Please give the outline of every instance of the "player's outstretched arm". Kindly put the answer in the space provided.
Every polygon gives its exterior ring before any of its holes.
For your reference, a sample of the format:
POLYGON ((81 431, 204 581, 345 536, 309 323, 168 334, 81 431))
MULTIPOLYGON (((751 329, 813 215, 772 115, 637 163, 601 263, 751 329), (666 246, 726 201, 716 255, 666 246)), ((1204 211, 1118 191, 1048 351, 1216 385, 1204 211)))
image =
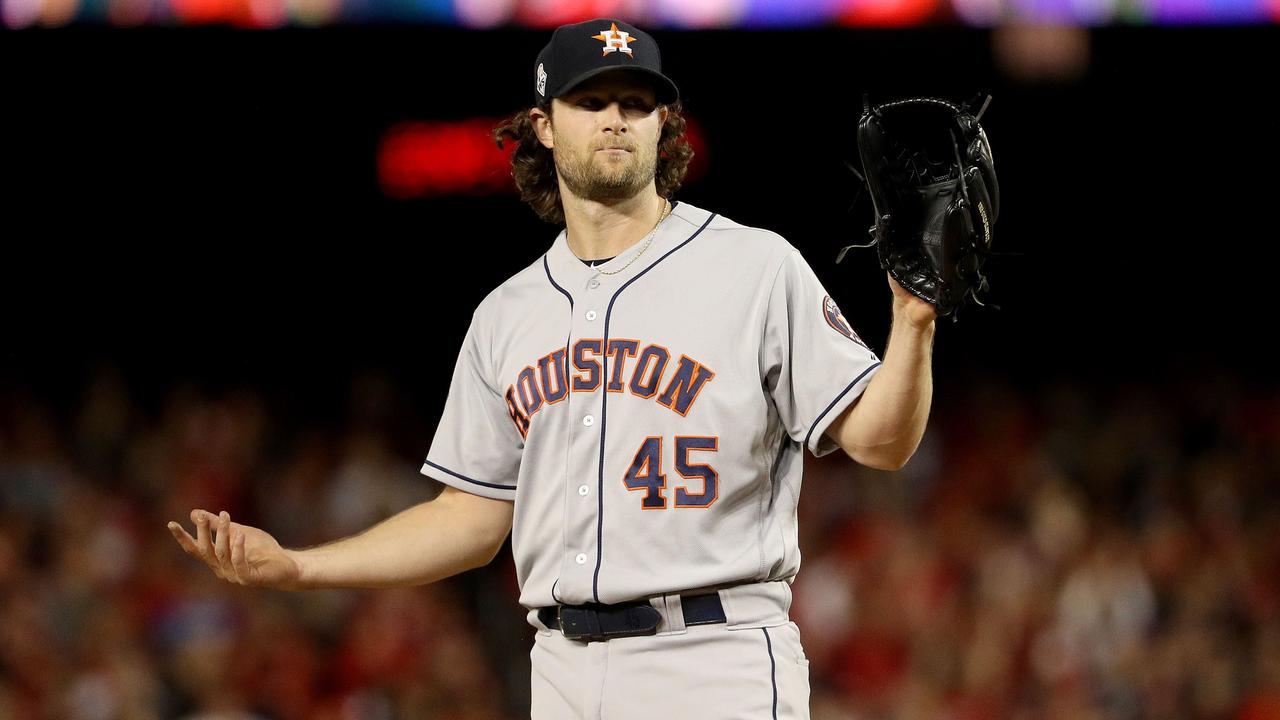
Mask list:
POLYGON ((513 502, 488 499, 447 487, 437 498, 411 507, 354 536, 312 548, 297 550, 283 548, 269 533, 257 528, 232 521, 225 511, 217 515, 201 509, 192 510, 191 517, 197 528, 194 538, 179 524, 171 521, 168 527, 182 549, 206 563, 221 579, 240 584, 290 590, 333 587, 385 587, 422 585, 489 563, 497 553, 511 528, 513 502))
POLYGON ((861 397, 828 427, 827 432, 851 458, 863 465, 884 470, 900 470, 919 447, 929 415, 932 397, 932 377, 931 356, 936 323, 936 313, 930 304, 911 295, 889 277, 889 283, 894 294, 893 322, 883 364, 868 384, 861 397))

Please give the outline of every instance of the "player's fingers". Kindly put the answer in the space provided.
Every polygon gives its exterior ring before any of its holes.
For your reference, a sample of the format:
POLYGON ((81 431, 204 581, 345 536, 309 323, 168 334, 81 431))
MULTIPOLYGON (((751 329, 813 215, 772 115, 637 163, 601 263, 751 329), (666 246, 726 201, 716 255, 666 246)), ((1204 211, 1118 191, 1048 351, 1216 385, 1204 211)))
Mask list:
POLYGON ((192 510, 191 516, 196 525, 197 531, 195 541, 196 555, 220 578, 226 578, 219 564, 213 548, 212 525, 213 515, 201 509, 192 510))
POLYGON ((249 566, 246 560, 245 545, 245 532, 241 529, 237 528, 232 531, 231 543, 231 559, 234 572, 238 580, 242 583, 248 583, 250 579, 250 571, 249 566))
POLYGON ((230 576, 233 575, 230 560, 229 536, 230 532, 230 519, 227 511, 222 511, 215 521, 215 531, 214 552, 221 569, 230 576))
POLYGON ((184 551, 196 557, 200 557, 199 549, 195 540, 179 523, 170 521, 167 526, 171 533, 184 551))
POLYGON ((210 536, 209 521, 210 515, 206 512, 200 509, 192 510, 192 520, 195 522, 197 530, 196 541, 199 554, 204 561, 212 565, 215 563, 215 559, 211 543, 210 536))

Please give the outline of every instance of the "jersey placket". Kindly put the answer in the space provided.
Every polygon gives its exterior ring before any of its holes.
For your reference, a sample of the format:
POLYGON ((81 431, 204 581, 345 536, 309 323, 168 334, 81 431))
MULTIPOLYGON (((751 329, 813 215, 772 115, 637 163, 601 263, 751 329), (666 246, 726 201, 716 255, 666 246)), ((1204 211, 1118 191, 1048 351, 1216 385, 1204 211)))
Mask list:
POLYGON ((598 482, 602 437, 600 424, 603 398, 607 380, 603 375, 602 357, 606 350, 604 335, 604 310, 613 287, 608 276, 584 265, 583 272, 576 275, 566 367, 571 389, 566 441, 565 516, 565 549, 555 593, 557 600, 575 603, 593 601, 593 579, 599 551, 597 533, 602 501, 598 482), (584 339, 589 346, 580 351, 584 363, 581 368, 575 365, 576 347, 584 339), (600 344, 599 354, 593 352, 592 341, 600 344), (574 390, 579 385, 594 386, 589 389, 574 390))

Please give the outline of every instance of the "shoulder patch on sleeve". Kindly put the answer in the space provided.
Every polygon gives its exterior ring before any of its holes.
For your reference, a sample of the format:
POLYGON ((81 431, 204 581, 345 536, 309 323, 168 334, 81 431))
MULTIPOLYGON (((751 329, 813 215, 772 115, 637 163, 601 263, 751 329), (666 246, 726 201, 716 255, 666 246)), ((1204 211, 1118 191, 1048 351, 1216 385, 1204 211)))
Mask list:
POLYGON ((822 312, 828 324, 834 329, 841 334, 857 343, 866 347, 866 345, 853 330, 839 309, 836 303, 829 295, 825 295, 823 299, 823 305, 822 312))

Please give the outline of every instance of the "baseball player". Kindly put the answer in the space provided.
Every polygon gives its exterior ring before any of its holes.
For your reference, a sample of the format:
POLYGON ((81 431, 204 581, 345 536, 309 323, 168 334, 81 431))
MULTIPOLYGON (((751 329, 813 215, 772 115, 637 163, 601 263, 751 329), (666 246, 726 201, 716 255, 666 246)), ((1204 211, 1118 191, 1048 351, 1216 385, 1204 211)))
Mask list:
POLYGON ((935 308, 890 281, 894 323, 883 362, 857 335, 798 250, 782 237, 673 198, 691 154, 683 138, 678 89, 661 71, 658 46, 650 35, 618 19, 599 19, 557 28, 534 64, 534 103, 494 134, 519 141, 512 162, 516 183, 539 216, 565 226, 538 259, 493 290, 475 309, 461 345, 442 417, 420 472, 447 486, 437 499, 411 508, 356 536, 304 551, 283 549, 266 532, 199 509, 192 511, 196 537, 171 522, 177 542, 230 582, 288 588, 394 586, 431 582, 491 562, 510 531, 520 591, 532 632, 532 719, 601 718, 808 718, 809 673, 798 627, 789 618, 791 583, 800 566, 796 521, 804 449, 819 457, 839 448, 867 467, 898 469, 916 451, 929 413, 935 308))

